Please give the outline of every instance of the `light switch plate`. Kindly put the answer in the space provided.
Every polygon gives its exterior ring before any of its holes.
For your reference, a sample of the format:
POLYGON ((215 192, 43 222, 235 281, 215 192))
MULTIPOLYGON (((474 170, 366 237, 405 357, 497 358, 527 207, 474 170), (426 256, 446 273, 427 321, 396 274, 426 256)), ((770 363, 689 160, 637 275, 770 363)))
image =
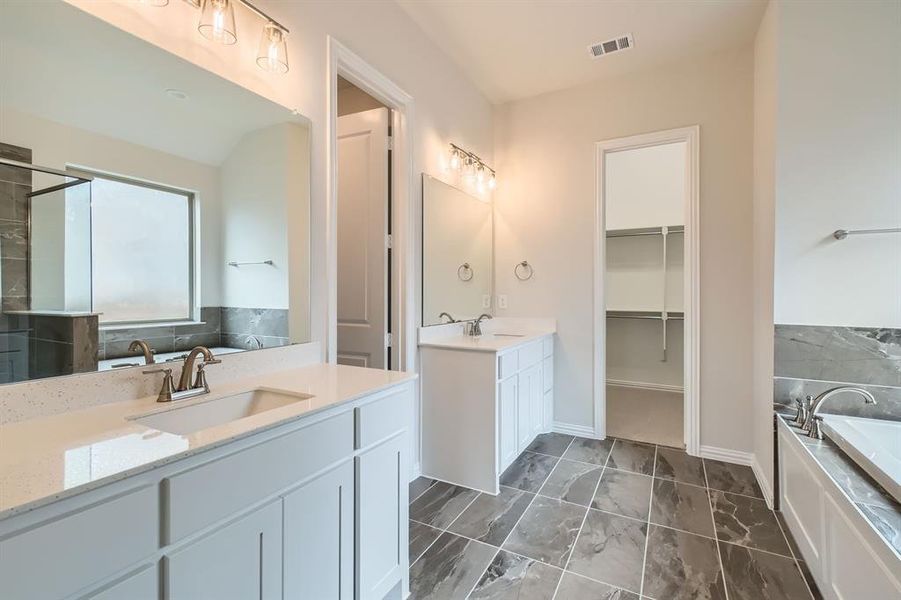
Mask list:
POLYGON ((482 297, 482 308, 487 309, 491 308, 491 298, 489 294, 484 294, 482 297))
POLYGON ((502 294, 498 295, 498 308, 502 309, 506 309, 507 307, 507 295, 505 294, 502 294))

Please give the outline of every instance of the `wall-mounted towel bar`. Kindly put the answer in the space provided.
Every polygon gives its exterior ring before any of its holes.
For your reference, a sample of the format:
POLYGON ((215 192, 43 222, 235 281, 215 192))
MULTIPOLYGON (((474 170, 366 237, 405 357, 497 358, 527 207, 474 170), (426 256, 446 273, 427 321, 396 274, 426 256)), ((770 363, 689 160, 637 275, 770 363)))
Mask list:
POLYGON ((228 266, 236 267, 240 266, 251 265, 270 265, 270 266, 274 264, 273 260, 269 259, 270 260, 256 261, 249 261, 243 262, 233 261, 227 262, 228 266))
POLYGON ((901 228, 884 228, 880 229, 847 230, 843 229, 837 230, 832 234, 835 239, 842 240, 846 238, 850 235, 866 235, 871 234, 894 233, 901 233, 901 228))
POLYGON ((680 233, 684 233, 684 226, 678 225, 674 226, 655 227, 645 228, 606 230, 606 238, 612 238, 646 236, 670 234, 680 233))

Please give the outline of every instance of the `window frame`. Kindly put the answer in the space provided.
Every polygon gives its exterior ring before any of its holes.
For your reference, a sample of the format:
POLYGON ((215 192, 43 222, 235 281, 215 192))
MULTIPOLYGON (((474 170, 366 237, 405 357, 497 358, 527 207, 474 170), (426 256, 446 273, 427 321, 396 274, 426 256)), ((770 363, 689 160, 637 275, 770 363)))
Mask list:
MULTIPOLYGON (((189 308, 187 317, 162 319, 134 320, 104 321, 100 312, 98 318, 98 325, 101 330, 109 330, 172 325, 191 325, 199 322, 199 288, 197 280, 198 271, 197 258, 198 254, 197 250, 198 236, 196 212, 197 208, 197 194, 193 191, 130 176, 106 172, 81 166, 73 167, 90 174, 96 179, 103 179, 119 183, 178 195, 186 198, 188 214, 188 286, 189 308)), ((94 302, 94 232, 93 219, 94 201, 92 187, 91 202, 91 311, 96 312, 94 302)))

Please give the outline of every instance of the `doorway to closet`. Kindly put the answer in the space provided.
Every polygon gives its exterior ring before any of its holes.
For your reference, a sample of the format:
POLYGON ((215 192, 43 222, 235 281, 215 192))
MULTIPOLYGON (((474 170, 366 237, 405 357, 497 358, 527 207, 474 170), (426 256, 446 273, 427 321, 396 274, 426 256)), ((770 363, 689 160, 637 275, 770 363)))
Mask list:
POLYGON ((595 363, 596 429, 600 435, 687 449, 692 454, 698 454, 697 406, 697 127, 605 141, 598 144, 598 244, 596 260, 596 356, 595 363))

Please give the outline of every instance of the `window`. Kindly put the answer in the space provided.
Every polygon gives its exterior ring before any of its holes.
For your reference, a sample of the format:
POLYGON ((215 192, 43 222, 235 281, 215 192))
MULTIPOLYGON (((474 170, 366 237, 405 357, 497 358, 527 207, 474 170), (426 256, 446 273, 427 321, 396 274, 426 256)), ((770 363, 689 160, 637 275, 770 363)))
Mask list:
POLYGON ((105 324, 189 320, 193 315, 193 194, 150 184, 96 174, 91 188, 92 298, 93 311, 102 313, 99 320, 105 324))

